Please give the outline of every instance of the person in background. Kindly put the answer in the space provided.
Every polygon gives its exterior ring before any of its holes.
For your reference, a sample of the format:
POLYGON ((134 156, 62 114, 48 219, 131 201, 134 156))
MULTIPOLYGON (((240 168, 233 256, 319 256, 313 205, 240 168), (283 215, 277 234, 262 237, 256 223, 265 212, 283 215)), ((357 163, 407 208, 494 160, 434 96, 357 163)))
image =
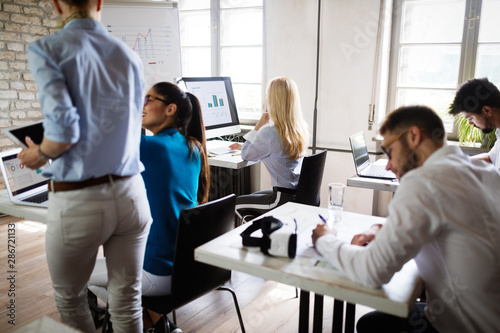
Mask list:
POLYGON ((46 256, 55 294, 55 301, 63 323, 85 332, 95 331, 87 300, 87 283, 94 266, 99 247, 103 245, 109 277, 109 312, 113 318, 114 332, 142 332, 141 277, 145 247, 151 221, 151 216, 143 179, 140 175, 144 168, 139 158, 140 124, 144 85, 142 63, 139 57, 123 43, 111 36, 99 22, 103 0, 52 0, 62 19, 62 29, 28 45, 28 59, 30 68, 38 87, 41 107, 44 117, 44 138, 39 146, 27 138, 28 147, 18 154, 22 164, 31 169, 37 169, 52 159, 52 163, 43 169, 43 174, 50 178, 46 239, 46 256))
POLYGON ((380 129, 383 140, 382 146, 389 159, 387 167, 395 173, 400 181, 400 186, 389 206, 387 220, 377 233, 372 230, 368 232, 372 241, 366 246, 367 239, 360 240, 353 239, 355 244, 347 244, 336 237, 336 231, 320 224, 313 230, 312 239, 316 249, 349 278, 365 285, 376 288, 390 281, 394 273, 398 272, 405 263, 414 258, 425 285, 427 303, 418 303, 407 318, 400 318, 378 312, 366 314, 357 323, 357 332, 495 332, 500 326, 500 232, 499 216, 500 176, 492 165, 468 157, 457 146, 446 146, 443 122, 432 109, 422 106, 400 107, 389 114, 380 129))
POLYGON ((273 189, 261 191, 248 195, 238 196, 236 200, 236 213, 241 220, 247 215, 262 214, 294 198, 295 192, 299 177, 302 159, 308 144, 309 134, 306 122, 303 118, 298 90, 294 81, 286 77, 279 77, 270 81, 267 90, 267 98, 266 105, 268 111, 264 112, 254 129, 245 136, 246 141, 243 145, 236 143, 230 146, 231 149, 241 149, 241 156, 243 160, 252 161, 262 161, 270 174, 273 189), (273 123, 267 127, 270 118, 273 123))
POLYGON ((454 100, 450 106, 449 113, 452 115, 457 115, 461 113, 469 122, 472 125, 481 130, 486 134, 496 130, 497 141, 491 150, 487 153, 478 154, 473 157, 493 164, 500 171, 500 143, 498 139, 500 136, 500 92, 497 87, 486 78, 482 78, 478 79, 474 78, 467 81, 460 86, 456 93, 454 100))
MULTIPOLYGON (((142 176, 144 180, 153 220, 147 242, 142 277, 142 296, 158 296, 171 294, 171 279, 180 211, 208 201, 209 183, 209 169, 206 151, 206 141, 200 105, 196 97, 183 91, 175 85, 167 82, 162 82, 154 85, 148 92, 145 98, 143 111, 142 126, 153 133, 153 136, 142 136, 140 146, 140 157, 145 167, 142 176)), ((105 258, 99 258, 89 281, 89 289, 102 299, 106 300, 107 271, 105 258)), ((172 333, 182 332, 173 323, 169 322, 172 333)))

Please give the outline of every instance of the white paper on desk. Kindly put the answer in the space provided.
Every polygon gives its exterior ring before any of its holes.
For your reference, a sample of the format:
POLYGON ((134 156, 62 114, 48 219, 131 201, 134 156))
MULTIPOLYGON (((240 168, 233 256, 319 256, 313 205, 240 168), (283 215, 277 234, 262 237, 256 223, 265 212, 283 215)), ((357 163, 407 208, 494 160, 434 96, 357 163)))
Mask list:
MULTIPOLYGON (((296 256, 311 258, 313 263, 312 266, 319 268, 324 268, 330 270, 335 270, 338 275, 345 276, 341 271, 336 268, 324 257, 316 250, 312 243, 312 232, 315 227, 310 227, 299 234, 297 242, 297 251, 296 256)), ((347 237, 349 239, 349 243, 353 235, 352 230, 347 230, 344 232, 339 232, 339 238, 346 241, 347 237)))

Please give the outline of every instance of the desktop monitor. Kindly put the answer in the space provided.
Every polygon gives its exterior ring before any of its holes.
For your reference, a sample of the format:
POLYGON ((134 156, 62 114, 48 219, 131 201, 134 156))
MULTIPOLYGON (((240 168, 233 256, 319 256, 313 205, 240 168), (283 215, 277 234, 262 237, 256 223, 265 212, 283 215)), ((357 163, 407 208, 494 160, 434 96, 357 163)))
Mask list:
POLYGON ((207 139, 213 138, 225 135, 237 134, 241 131, 230 77, 183 77, 179 82, 184 90, 189 92, 196 96, 200 102, 205 131, 207 139))

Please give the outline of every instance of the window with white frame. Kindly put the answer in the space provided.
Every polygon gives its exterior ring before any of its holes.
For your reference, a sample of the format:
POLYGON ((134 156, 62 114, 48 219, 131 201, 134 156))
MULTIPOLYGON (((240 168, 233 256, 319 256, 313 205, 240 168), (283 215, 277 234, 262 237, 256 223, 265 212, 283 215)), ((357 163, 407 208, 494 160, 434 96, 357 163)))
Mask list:
POLYGON ((486 77, 500 88, 500 30, 497 26, 496 17, 500 10, 500 0, 396 0, 394 6, 393 39, 391 53, 391 85, 389 103, 393 109, 403 105, 423 104, 430 106, 440 114, 451 137, 457 137, 453 117, 448 115, 448 107, 453 100, 457 87, 467 79, 475 77, 486 77))
POLYGON ((262 77, 263 55, 263 0, 178 0, 179 10, 182 68, 183 76, 190 77, 215 76, 229 76, 232 80, 234 93, 240 120, 259 118, 262 105, 262 77))

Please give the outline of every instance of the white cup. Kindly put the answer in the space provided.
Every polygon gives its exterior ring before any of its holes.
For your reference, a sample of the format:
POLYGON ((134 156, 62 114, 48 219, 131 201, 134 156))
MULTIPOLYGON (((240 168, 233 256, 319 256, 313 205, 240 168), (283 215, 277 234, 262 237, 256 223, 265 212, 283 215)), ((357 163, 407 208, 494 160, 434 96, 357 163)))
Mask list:
POLYGON ((343 206, 345 185, 341 183, 329 183, 329 196, 328 200, 329 218, 330 223, 334 226, 341 221, 342 217, 343 206))

